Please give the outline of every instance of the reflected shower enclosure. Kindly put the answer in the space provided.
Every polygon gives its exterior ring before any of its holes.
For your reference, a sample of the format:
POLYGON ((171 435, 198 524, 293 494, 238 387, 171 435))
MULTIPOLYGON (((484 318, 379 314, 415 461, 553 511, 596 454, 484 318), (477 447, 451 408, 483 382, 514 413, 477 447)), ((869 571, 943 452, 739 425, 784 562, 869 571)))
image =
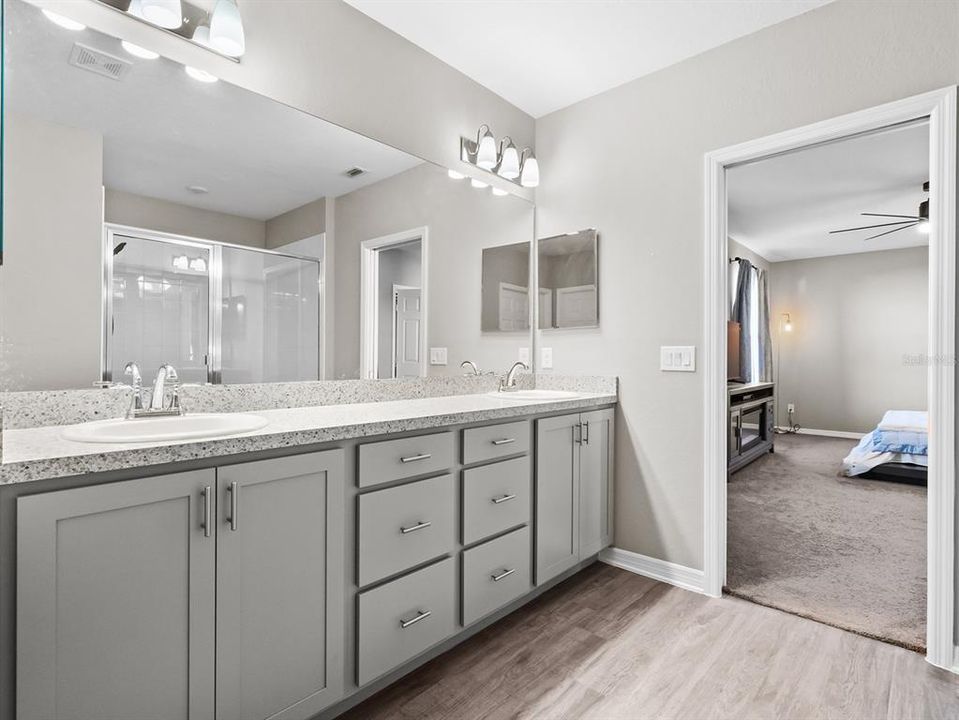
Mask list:
POLYGON ((245 247, 161 235, 117 227, 107 227, 104 257, 104 329, 102 381, 122 381, 125 364, 135 360, 145 373, 167 362, 175 366, 184 383, 249 383, 316 380, 320 379, 321 336, 322 260, 245 247))

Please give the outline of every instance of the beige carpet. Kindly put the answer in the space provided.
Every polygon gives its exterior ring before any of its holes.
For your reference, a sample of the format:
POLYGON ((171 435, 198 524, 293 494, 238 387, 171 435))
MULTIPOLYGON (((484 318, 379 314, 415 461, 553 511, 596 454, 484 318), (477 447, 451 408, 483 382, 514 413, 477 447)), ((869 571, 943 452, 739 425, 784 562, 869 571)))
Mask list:
POLYGON ((919 651, 925 648, 926 560, 926 491, 924 487, 838 476, 842 459, 855 444, 853 440, 782 434, 776 438, 776 453, 763 457, 731 476, 728 487, 727 589, 731 594, 848 630, 919 651))

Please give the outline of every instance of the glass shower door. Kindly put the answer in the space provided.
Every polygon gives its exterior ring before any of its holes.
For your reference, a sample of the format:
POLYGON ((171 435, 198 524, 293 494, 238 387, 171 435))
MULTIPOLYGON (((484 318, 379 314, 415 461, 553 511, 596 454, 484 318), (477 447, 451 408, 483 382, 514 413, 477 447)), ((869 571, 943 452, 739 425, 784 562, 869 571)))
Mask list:
POLYGON ((108 366, 114 381, 124 381, 123 371, 127 362, 134 361, 140 366, 145 382, 149 382, 155 369, 166 362, 175 366, 182 382, 207 383, 210 342, 210 278, 211 251, 208 247, 118 235, 114 235, 112 284, 110 300, 112 304, 108 366))

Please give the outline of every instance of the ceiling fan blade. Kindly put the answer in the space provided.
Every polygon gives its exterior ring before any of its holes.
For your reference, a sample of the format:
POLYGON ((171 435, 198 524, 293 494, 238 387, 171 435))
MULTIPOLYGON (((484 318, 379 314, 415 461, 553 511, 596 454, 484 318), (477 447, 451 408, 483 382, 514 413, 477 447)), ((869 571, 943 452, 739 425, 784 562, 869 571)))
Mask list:
POLYGON ((915 226, 919 223, 916 222, 909 225, 897 228, 884 232, 878 234, 864 239, 864 241, 872 240, 873 239, 915 226))
POLYGON ((841 233, 867 229, 871 229, 883 227, 889 227, 895 225, 904 225, 918 222, 918 219, 911 219, 909 220, 905 220, 894 222, 877 224, 873 225, 865 226, 829 231, 829 234, 841 233))
POLYGON ((864 216, 879 217, 893 217, 914 219, 918 220, 920 216, 906 215, 895 214, 877 213, 872 213, 864 212, 860 214, 864 216))

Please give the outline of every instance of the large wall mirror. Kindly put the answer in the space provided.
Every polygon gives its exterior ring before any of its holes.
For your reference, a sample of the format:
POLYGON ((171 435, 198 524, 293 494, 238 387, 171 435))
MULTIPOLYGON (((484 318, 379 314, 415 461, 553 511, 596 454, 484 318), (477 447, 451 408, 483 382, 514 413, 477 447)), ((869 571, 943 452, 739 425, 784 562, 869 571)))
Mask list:
POLYGON ((49 22, 39 9, 20 0, 4 0, 5 55, 3 265, 0 269, 0 378, 6 391, 89 387, 96 381, 123 381, 122 367, 134 360, 148 371, 167 361, 188 381, 233 383, 461 374, 460 362, 469 359, 485 370, 505 370, 530 343, 528 327, 488 333, 482 298, 484 249, 525 245, 527 271, 534 207, 516 196, 498 196, 449 177, 445 169, 249 91, 199 74, 163 57, 151 59, 130 55, 117 39, 91 29, 71 31, 49 22))
POLYGON ((598 288, 598 235, 593 228, 578 232, 545 238, 538 241, 538 260, 539 328, 544 329, 556 328, 561 329, 597 327, 599 323, 598 288))

